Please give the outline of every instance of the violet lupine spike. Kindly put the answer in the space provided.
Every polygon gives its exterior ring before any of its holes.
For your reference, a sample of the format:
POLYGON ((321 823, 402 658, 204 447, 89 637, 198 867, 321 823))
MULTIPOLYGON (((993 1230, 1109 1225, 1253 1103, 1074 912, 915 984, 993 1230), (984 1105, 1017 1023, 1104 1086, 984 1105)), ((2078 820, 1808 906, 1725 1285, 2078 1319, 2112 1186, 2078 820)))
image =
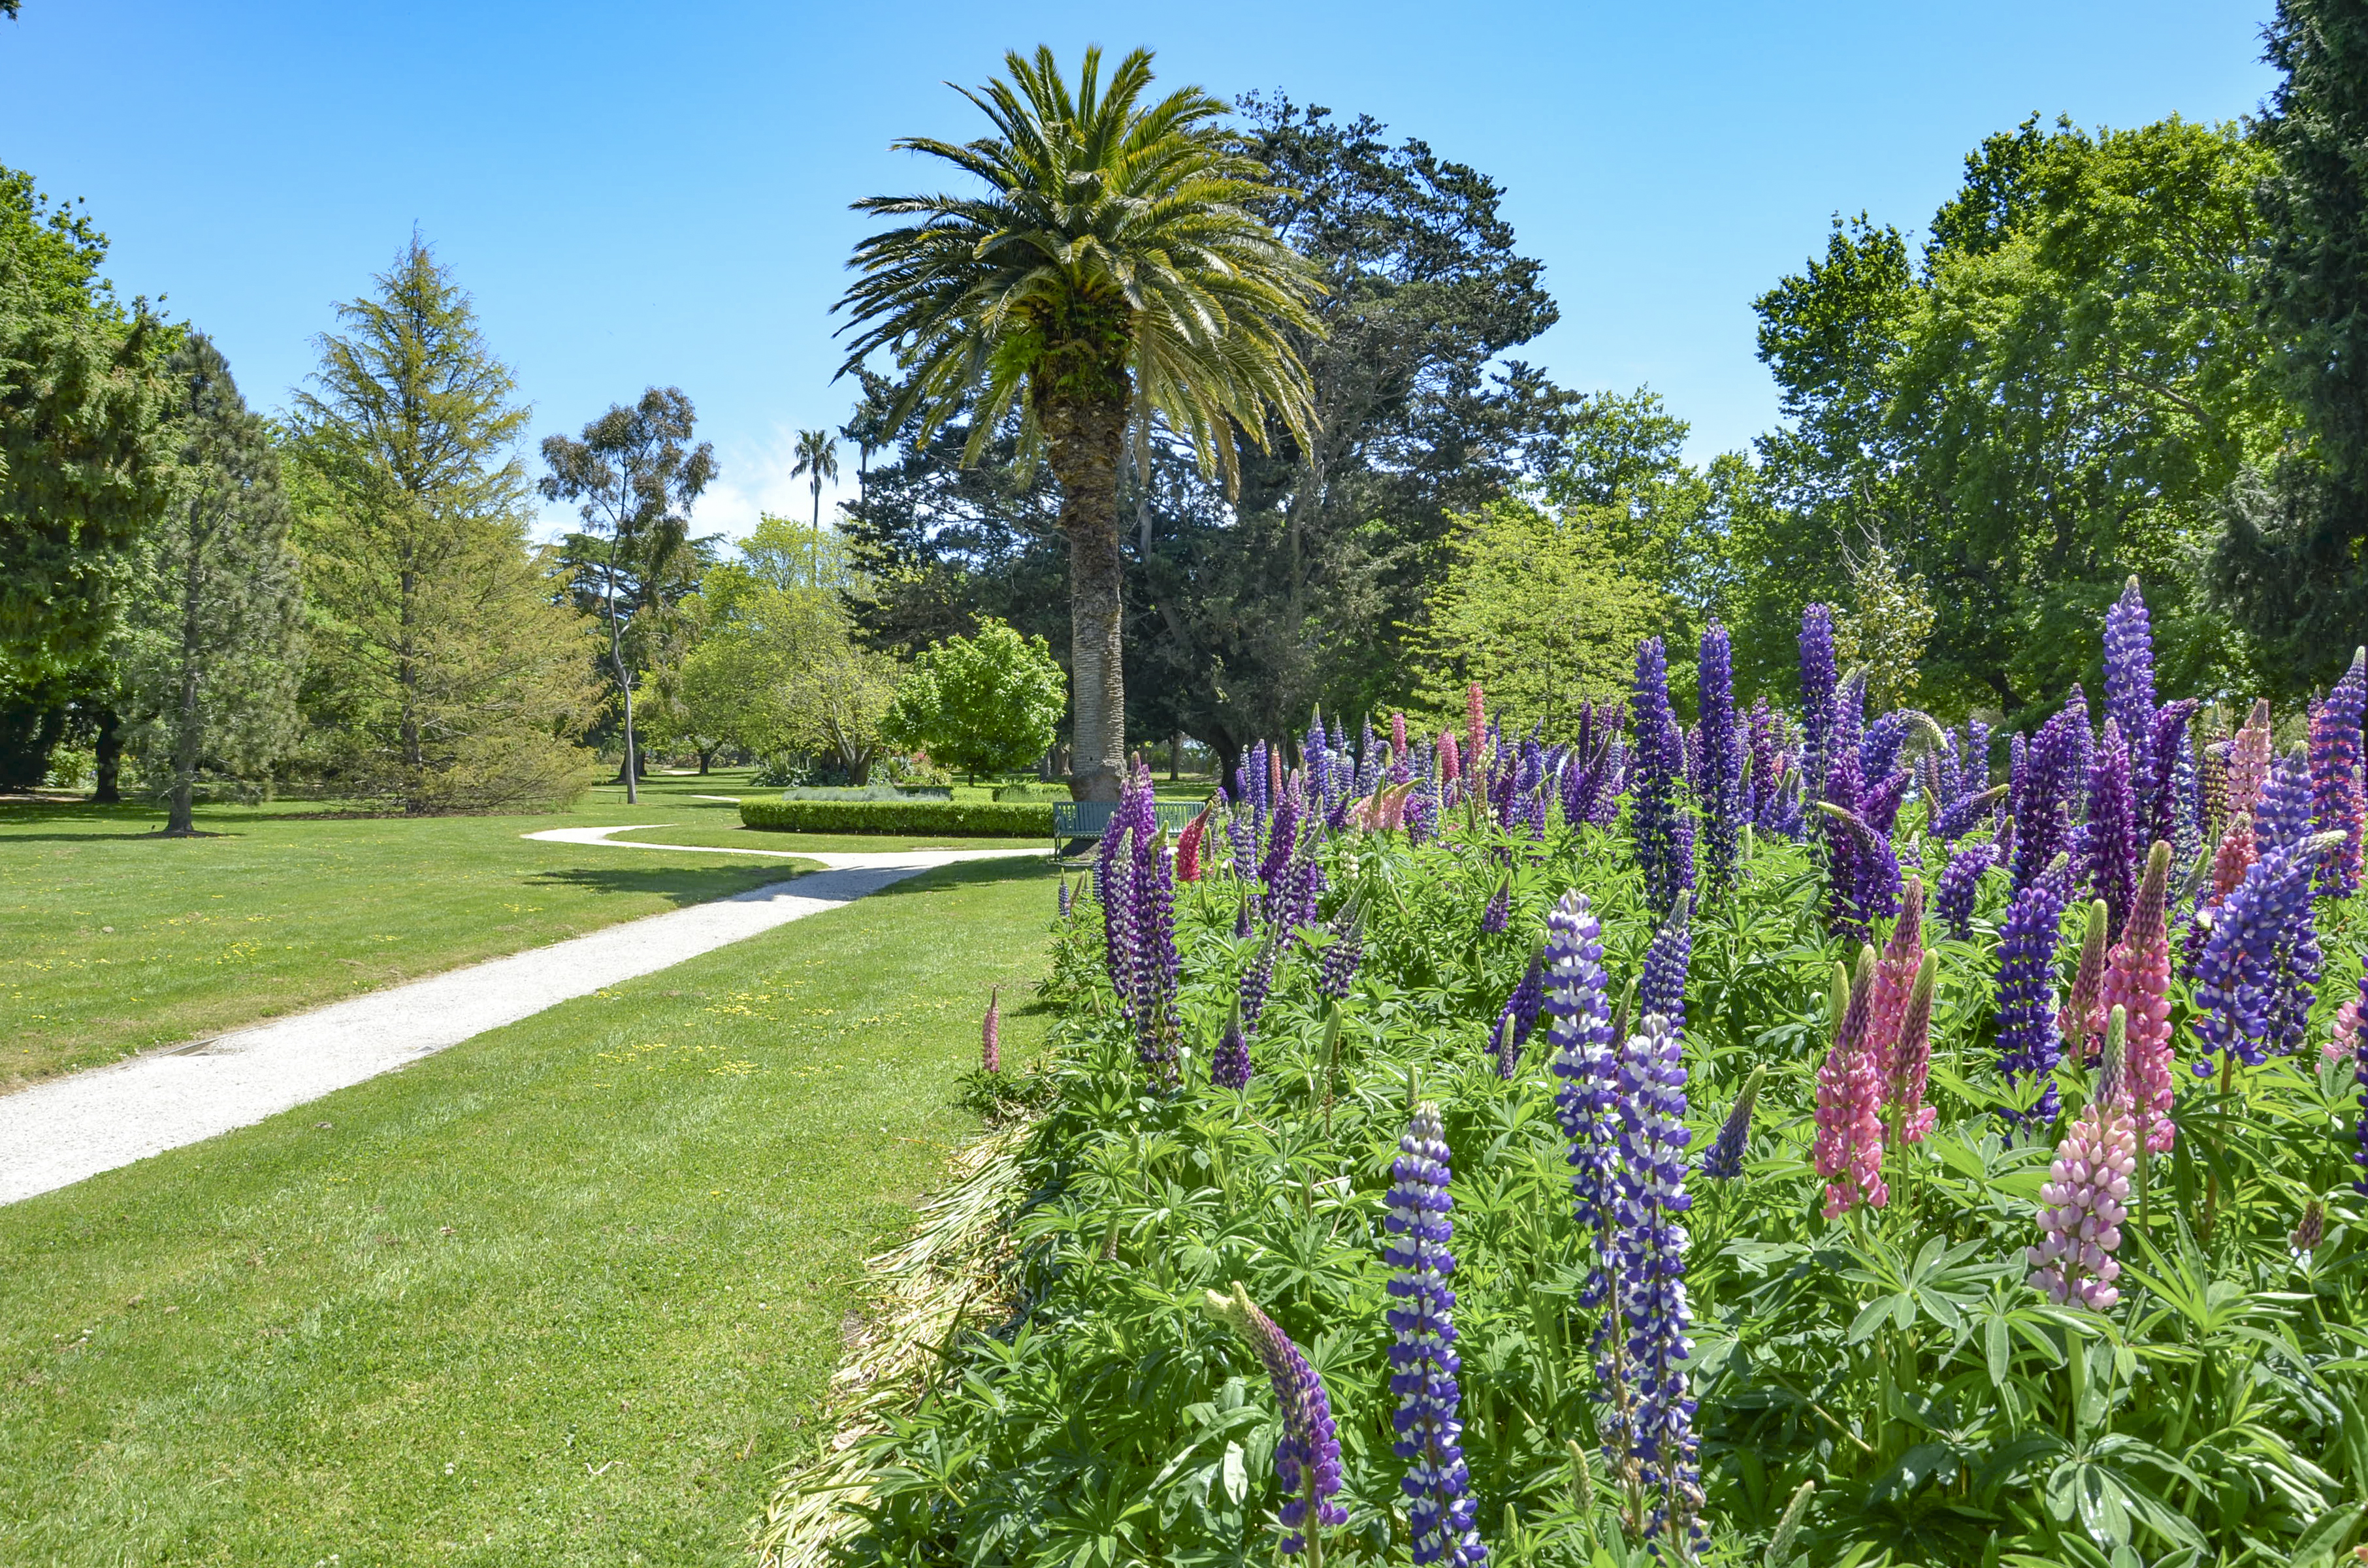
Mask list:
POLYGON ((2157 707, 2153 727, 2142 748, 2135 738, 2132 743, 2134 757, 2142 750, 2150 773, 2133 776, 2134 788, 2139 805, 2137 823, 2142 844, 2159 840, 2176 842, 2181 820, 2180 775, 2182 759, 2190 780, 2192 776, 2192 748, 2188 745, 2188 726, 2201 703, 2191 698, 2157 707))
POLYGON ((1483 910, 1479 929, 1484 936, 1502 934, 1508 926, 1510 911, 1510 879, 1508 874, 1500 879, 1483 910))
POLYGON ((2089 821, 2085 841, 2087 885, 2108 906, 2110 936, 2118 933, 2126 918, 2135 893, 2140 851, 2136 833, 2136 804, 2132 792, 2129 758, 2117 719, 2107 720, 2104 743, 2097 751, 2089 782, 2089 821))
POLYGON ((1648 1535, 1670 1527, 1695 1538, 1702 1497, 1687 1364, 1693 1348, 1684 1261, 1689 1236, 1681 1217, 1689 1210, 1686 1073, 1679 1032, 1668 1018, 1648 1014, 1620 1051, 1617 1080, 1621 1102, 1620 1168, 1611 1253, 1627 1335, 1624 1367, 1633 1397, 1626 1429, 1632 1458, 1656 1503, 1648 1535))
POLYGON ((1350 992, 1361 960, 1363 926, 1361 912, 1352 903, 1332 922, 1333 939, 1325 949, 1318 966, 1317 993, 1324 999, 1337 1001, 1345 999, 1350 992))
POLYGON ((2347 671, 2313 712, 2310 756, 2316 831, 2342 834, 2342 842, 2319 863, 2322 892, 2348 897, 2358 892, 2362 881, 2363 822, 2368 820, 2368 780, 2362 774, 2363 717, 2368 717, 2368 647, 2357 651, 2347 671))
POLYGON ((1810 790, 1821 798, 1824 792, 1833 702, 1838 682, 1832 616, 1828 606, 1814 603, 1804 609, 1798 641, 1801 702, 1805 741, 1804 765, 1810 790))
MULTIPOLYGON (((2062 918, 2070 892, 2068 860, 2060 856, 2016 896, 2000 931, 1997 1040, 2002 1071, 2010 1082, 2028 1076, 2049 1076, 2061 1060, 2061 1038, 2057 1026, 2055 993, 2055 954, 2062 918)), ((2033 1124, 2051 1124, 2061 1107, 2057 1087, 2051 1080, 2028 1118, 2033 1124)))
POLYGON ((1765 1067, 1755 1067, 1729 1111, 1711 1149, 1705 1153, 1698 1169, 1708 1179, 1725 1181, 1739 1179, 1743 1173, 1753 1113, 1765 1074, 1765 1067))
POLYGON ((1865 733, 1864 711, 1866 690, 1866 676, 1861 672, 1846 676, 1836 688, 1833 701, 1831 725, 1828 735, 1828 765, 1830 768, 1833 755, 1843 749, 1861 754, 1865 733))
POLYGON ((1253 1065, 1243 1024, 1241 1004, 1237 999, 1231 1011, 1227 1026, 1211 1057, 1211 1080, 1215 1086, 1235 1091, 1246 1089, 1253 1074, 1253 1065))
POLYGON ((1899 768, 1899 759, 1907 740, 1924 716, 1910 709, 1887 711, 1868 726, 1859 746, 1861 771, 1867 778, 1885 778, 1899 768))
POLYGON ((2169 846, 2158 841, 2152 846, 2133 909, 2120 941, 2108 956, 2100 1000, 2109 1016, 2114 1006, 2124 1010, 2130 1093, 2138 1133, 2149 1152, 2161 1153, 2172 1148, 2176 1131, 2170 1118, 2174 1094, 2169 993, 2170 955, 2168 921, 2168 881, 2171 853, 2169 846))
POLYGON ((1340 1449, 1328 1397, 1321 1380, 1289 1336, 1250 1301, 1243 1285, 1235 1280, 1231 1296, 1204 1292, 1210 1312, 1242 1335, 1267 1370, 1284 1428, 1275 1454, 1277 1476, 1285 1496, 1278 1516, 1285 1530, 1280 1548, 1285 1554, 1297 1554, 1306 1549, 1311 1500, 1315 1509, 1313 1529, 1346 1524, 1347 1509, 1330 1500, 1340 1491, 1340 1449))
POLYGON ((1139 903, 1133 885, 1134 858, 1128 842, 1132 831, 1121 824, 1120 837, 1105 869, 1102 899, 1105 926, 1106 969, 1112 984, 1121 1016, 1133 1020, 1137 987, 1135 965, 1140 950, 1140 937, 1133 925, 1139 903))
POLYGON ((1533 952, 1524 975, 1508 998, 1491 1039, 1500 1079, 1510 1080, 1516 1075, 1523 1049, 1540 1016, 1544 997, 1544 949, 1543 939, 1533 952))
POLYGON ((981 1062, 983 1071, 991 1074, 1000 1073, 999 988, 998 984, 991 989, 990 1001, 982 1019, 981 1062))
POLYGON ((1815 1164, 1818 1175, 1827 1179, 1824 1216, 1831 1221, 1861 1206, 1880 1209, 1887 1203, 1887 1188, 1881 1174, 1884 1135, 1881 1113, 1885 1085, 1867 1044, 1875 964, 1872 949, 1863 948, 1855 977, 1837 963, 1832 996, 1839 1008, 1833 1042, 1816 1075, 1815 1164))
POLYGON ((1281 945, 1280 931, 1269 933, 1246 971, 1239 987, 1239 1002, 1245 1032, 1255 1032, 1265 1002, 1270 990, 1281 945))
POLYGON ((1306 806, 1303 776, 1295 771, 1281 795, 1273 817, 1266 855, 1258 869, 1258 880, 1264 889, 1260 911, 1261 916, 1271 924, 1282 912, 1283 901, 1289 896, 1283 888, 1284 875, 1299 847, 1302 821, 1306 806))
MULTIPOLYGON (((2028 1282, 2060 1305, 2072 1301, 2099 1312, 2110 1309, 2120 1298, 2114 1282, 2122 1269, 2112 1256, 2119 1246, 2137 1155, 2134 1119, 2125 1096, 2101 1092, 2084 1108, 2063 1142, 2040 1196, 2041 1242, 2026 1253, 2032 1270, 2028 1282)), ((2115 1078, 2123 1048, 2117 1014, 2109 1027, 2107 1079, 2115 1078)))
POLYGON ((1144 845, 1138 840, 1132 876, 1137 908, 1133 924, 1138 949, 1133 971, 1138 994, 1135 1012, 1139 1057, 1146 1070, 1164 1083, 1173 1079, 1180 1019, 1178 1006, 1181 965, 1174 939, 1174 890, 1172 868, 1162 833, 1144 845))
POLYGON ((1634 694, 1631 710, 1638 736, 1631 816, 1637 859, 1644 873, 1645 902, 1657 919, 1666 918, 1682 890, 1694 886, 1693 846, 1691 815, 1682 803, 1683 742, 1668 700, 1666 662, 1661 638, 1645 638, 1637 652, 1634 694))
MULTIPOLYGON (((1615 1199, 1612 1182, 1618 1109, 1616 1085, 1618 1054, 1613 1042, 1600 925, 1583 892, 1568 891, 1547 915, 1544 1013, 1554 1074, 1560 1080, 1555 1097, 1556 1117, 1568 1144, 1577 1221, 1584 1231, 1598 1234, 1611 1222, 1615 1199)), ((1591 1274, 1582 1305, 1600 1304, 1604 1285, 1600 1269, 1591 1274)))
POLYGON ((1961 940, 1971 935, 1971 921, 1981 875, 1998 862, 1998 846, 1993 840, 1961 846, 1951 858, 1938 883, 1934 901, 1935 912, 1946 933, 1961 940))
MULTIPOLYGON (((2196 1030, 2207 1051, 2231 1054, 2249 1067, 2263 1062, 2271 1040, 2271 1005, 2284 965, 2282 950, 2294 924, 2308 914, 2312 858, 2284 850, 2271 850, 2250 865, 2237 887, 2213 911, 2209 933, 2195 965, 2196 1030)), ((2215 1069, 2208 1059, 2199 1059, 2192 1066, 2197 1076, 2209 1077, 2215 1069)))
POLYGON ((1702 748, 1698 797, 1704 819, 1703 886, 1713 897, 1732 886, 1736 874, 1741 828, 1745 815, 1743 737, 1738 731, 1733 688, 1731 640, 1725 629, 1713 619, 1701 638, 1698 684, 1702 748))
POLYGON ((2133 574, 2114 605, 2107 612, 2104 628, 2105 710, 2109 724, 2116 722, 2131 760, 2133 779, 2142 793, 2152 777, 2152 744, 2157 711, 2149 614, 2142 597, 2138 578, 2133 574))
POLYGON ((2306 761, 2298 752, 2276 762, 2269 771, 2252 817, 2258 854, 2266 855, 2276 849, 2297 850, 2312 832, 2313 806, 2311 780, 2306 761))
POLYGON ((1309 730, 1302 740, 1302 771, 1308 795, 1308 805, 1315 814, 1321 815, 1330 805, 1332 793, 1332 770, 1330 750, 1319 706, 1314 713, 1309 730))
POLYGON ((1057 889, 1056 905, 1058 917, 1064 922, 1071 918, 1074 907, 1073 895, 1067 877, 1064 873, 1061 879, 1057 889))
POLYGON ((1401 1142, 1385 1205, 1383 1260, 1393 1271, 1385 1288, 1392 1303, 1385 1319, 1395 1338, 1389 1350, 1391 1392, 1397 1397, 1393 1452, 1409 1467, 1400 1485, 1407 1497, 1413 1562, 1475 1568, 1488 1558, 1474 1527, 1474 1503, 1462 1450, 1454 1310, 1451 1159, 1438 1107, 1427 1103, 1417 1109, 1401 1142))
POLYGON ((2205 816, 2196 749, 2183 738, 2171 756, 2169 792, 2171 817, 2169 840, 2176 857, 2183 863, 2192 863, 2200 853, 2203 840, 2205 816))
POLYGON ((2068 854, 2074 849, 2072 809, 2077 791, 2085 788, 2089 775, 2087 757, 2090 749, 2085 698, 2077 685, 2065 707, 2043 724, 2029 744, 2021 778, 2012 800, 2011 812, 2018 825, 2019 843, 2014 866, 2015 885, 2021 890, 2041 875, 2058 854, 2068 854))
POLYGON ((1671 1028, 1682 1034, 1685 1024, 1685 994, 1690 963, 1691 894, 1680 893, 1677 903, 1652 939, 1644 957, 1638 992, 1638 1008, 1643 1015, 1659 1014, 1668 1019, 1671 1028))

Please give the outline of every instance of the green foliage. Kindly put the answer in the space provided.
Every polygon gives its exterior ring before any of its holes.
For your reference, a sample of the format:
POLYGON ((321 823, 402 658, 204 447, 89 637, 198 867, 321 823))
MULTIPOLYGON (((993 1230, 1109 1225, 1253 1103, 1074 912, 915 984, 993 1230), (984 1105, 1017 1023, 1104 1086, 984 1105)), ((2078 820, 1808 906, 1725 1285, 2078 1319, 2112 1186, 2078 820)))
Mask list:
POLYGON ((1432 592, 1420 634, 1429 673, 1415 694, 1434 722, 1460 726, 1467 682, 1479 681, 1508 730, 1543 721, 1551 733, 1565 733, 1581 704, 1618 696, 1629 680, 1637 642, 1663 621, 1668 599, 1650 580, 1629 573, 1613 540, 1623 518, 1609 506, 1574 503, 1550 513, 1524 500, 1495 502, 1462 520, 1444 572, 1432 592))
POLYGON ((1033 763, 1052 744, 1066 705, 1066 678, 1042 638, 1026 638, 1001 620, 982 619, 974 637, 952 637, 922 651, 898 686, 895 700, 882 722, 882 732, 902 746, 927 750, 937 764, 966 776, 1013 771, 1033 763))
POLYGON ((2269 62, 2285 73, 2260 128, 2276 164, 2260 189, 2267 256, 2259 275, 2259 299, 2276 372, 2292 404, 2294 449, 2253 472, 2233 491, 2214 574, 2249 632, 2272 652, 2281 685, 2292 692, 2335 677, 2368 619, 2368 325, 2357 303, 2368 291, 2368 12, 2358 0, 2281 0, 2267 33, 2269 62))
POLYGON ((159 426, 157 364, 172 337, 141 303, 127 316, 97 273, 106 253, 106 238, 76 209, 48 205, 27 175, 0 165, 0 676, 33 681, 72 671, 98 656, 114 624, 117 596, 132 569, 132 547, 161 505, 167 460, 159 426))
MULTIPOLYGON (((1198 1310, 1201 1290, 1236 1279, 1299 1342, 1326 1382, 1343 1448, 1348 1525, 1326 1543, 1327 1562, 1403 1562, 1406 1528, 1390 1436, 1383 1194, 1411 1101, 1440 1103, 1452 1159, 1463 1441, 1492 1560, 1562 1568, 1655 1561, 1624 1534, 1617 1481, 1574 1476, 1569 1445, 1595 1443, 1600 1310, 1580 1304, 1593 1239, 1576 1225, 1543 1024, 1510 1080, 1497 1077, 1488 1042, 1554 899, 1577 885, 1602 917, 1614 993, 1634 980, 1652 931, 1626 839, 1589 828, 1533 843, 1485 831, 1410 850, 1398 836, 1337 835, 1325 846, 1328 915, 1352 899, 1364 913, 1365 962, 1344 1005, 1316 995, 1315 942, 1288 941, 1252 1045, 1257 1074, 1241 1095, 1208 1085, 1205 1061, 1264 937, 1232 935, 1242 891, 1222 873, 1178 891, 1186 1081, 1178 1093, 1150 1092, 1102 966, 1102 924, 1090 901, 1058 931, 1054 1084, 1019 1173, 1030 1200, 1010 1220, 1016 1318, 967 1335, 926 1403, 864 1441, 873 1465, 853 1560, 1066 1562, 1096 1538, 1120 1561, 1260 1562, 1271 1547, 1277 1418, 1258 1366, 1198 1310), (1509 868, 1513 918, 1501 936, 1479 935, 1482 912, 1509 868)), ((1816 1067, 1831 1031, 1825 993, 1841 946, 1823 934, 1820 876, 1799 847, 1762 839, 1732 901, 1696 921, 1685 1041, 1693 1147, 1702 1149, 1754 1068, 1766 1069, 1743 1179, 1689 1178, 1687 1274, 1712 1563, 2320 1564, 2358 1538, 2368 1455, 2356 1290, 2363 1234, 2350 1187, 2349 1062, 2275 1059, 2222 1096, 2187 1082, 2179 1153, 2155 1160, 2151 1195, 2124 1228, 2125 1299, 2107 1313, 2052 1306, 2023 1281, 2054 1139, 2002 1141, 1990 1021, 1999 886, 1985 890, 1972 939, 1939 941, 1932 1135, 1888 1153, 1889 1206, 1845 1223, 1824 1221, 1812 1154, 1816 1067), (2308 1199, 2329 1203, 2326 1239, 2300 1260, 2286 1237, 2308 1199)), ((2361 910, 2329 904, 2330 943, 2356 940, 2361 910)), ((2336 977, 2314 1028, 2352 984, 2336 977)))
POLYGON ((2221 496, 2235 475, 2275 441, 2281 413, 2258 338, 2248 330, 2246 256, 2258 237, 2251 192, 2270 165, 2240 127, 2203 127, 2174 119, 2126 131, 2023 127, 1991 138, 1967 160, 1966 184, 1933 221, 1933 242, 1915 258, 1896 228, 1838 222, 1824 256, 1760 298, 1760 352, 1779 382, 1787 426, 1760 443, 1767 481, 1788 515, 1769 521, 1760 539, 1768 569, 1750 579, 1737 614, 1755 646, 1776 650, 1806 601, 1845 599, 1843 547, 1879 535, 1925 583, 1937 616, 1922 669, 1933 702, 2001 707, 2010 718, 2056 703, 2071 681, 2098 676, 2094 640, 2082 635, 2132 570, 2146 576, 2165 680, 2187 689, 2244 688, 2252 681, 2253 650, 2206 601, 2192 567, 2219 534, 2221 496))
POLYGON ((290 513, 280 481, 280 456, 263 420, 247 409, 223 358, 207 337, 192 333, 166 363, 168 431, 175 462, 170 494, 142 546, 114 654, 124 696, 120 705, 152 791, 169 799, 168 834, 192 832, 192 801, 201 779, 211 788, 250 786, 291 744, 297 722, 294 696, 304 656, 300 630, 298 563, 289 543, 290 513))
POLYGON ((816 801, 790 799, 779 801, 744 800, 739 809, 744 825, 752 828, 814 833, 891 834, 904 835, 938 834, 1049 839, 1054 826, 1052 803, 930 801, 816 801))
POLYGON ((416 235, 370 295, 338 307, 347 332, 324 336, 316 392, 299 392, 290 458, 313 653, 304 692, 307 765, 341 790, 423 812, 491 809, 565 800, 586 783, 590 755, 575 743, 598 709, 588 625, 562 601, 565 585, 527 545, 528 485, 513 449, 529 412, 511 403, 514 378, 482 340, 470 300, 416 235))
POLYGON ((1919 580, 1902 567, 1879 539, 1850 555, 1850 607, 1836 627, 1836 647, 1843 666, 1861 666, 1868 676, 1867 698, 1871 711, 1883 711, 1906 704, 1920 681, 1919 665, 1934 619, 1934 611, 1919 580))

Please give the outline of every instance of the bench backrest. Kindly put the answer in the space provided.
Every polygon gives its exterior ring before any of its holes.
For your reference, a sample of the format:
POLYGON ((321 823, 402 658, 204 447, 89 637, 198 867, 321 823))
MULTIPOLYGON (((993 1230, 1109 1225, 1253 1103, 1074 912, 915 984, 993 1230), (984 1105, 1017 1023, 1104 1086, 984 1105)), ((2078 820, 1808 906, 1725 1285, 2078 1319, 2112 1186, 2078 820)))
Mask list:
MULTIPOLYGON (((1115 801, 1057 801, 1053 803, 1053 837, 1064 842, 1085 838, 1099 838, 1106 830, 1118 807, 1115 801)), ((1154 802, 1158 824, 1172 834, 1178 833, 1200 812, 1201 803, 1185 801, 1160 801, 1154 802)))

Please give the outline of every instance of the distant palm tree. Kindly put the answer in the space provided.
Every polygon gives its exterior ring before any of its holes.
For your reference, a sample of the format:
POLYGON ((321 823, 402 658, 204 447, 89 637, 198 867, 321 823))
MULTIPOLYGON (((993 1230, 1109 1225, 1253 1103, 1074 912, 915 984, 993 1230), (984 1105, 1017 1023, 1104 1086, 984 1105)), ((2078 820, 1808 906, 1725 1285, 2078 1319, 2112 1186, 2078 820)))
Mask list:
POLYGON ((1130 52, 1103 85, 1099 49, 1087 49, 1073 95, 1048 47, 1006 57, 1008 78, 963 94, 989 118, 995 134, 962 144, 915 137, 895 145, 942 158, 985 186, 984 194, 867 198, 856 210, 915 222, 859 244, 852 263, 863 275, 838 301, 858 334, 841 373, 858 370, 875 350, 888 349, 906 376, 882 424, 890 432, 916 418, 923 437, 969 403, 972 424, 964 460, 973 460, 1016 407, 1023 452, 1046 456, 1061 488, 1061 524, 1071 547, 1074 796, 1115 800, 1124 762, 1121 556, 1116 483, 1131 426, 1142 437, 1155 412, 1234 482, 1237 432, 1263 441, 1268 406, 1303 440, 1312 420, 1307 378, 1287 334, 1318 332, 1307 305, 1322 290, 1315 271, 1250 211, 1248 202, 1271 193, 1265 166, 1232 149, 1219 122, 1229 108, 1196 86, 1143 106, 1152 74, 1148 51, 1130 52))
POLYGON ((825 482, 836 483, 839 473, 836 451, 837 442, 826 430, 803 430, 797 436, 794 448, 796 460, 791 477, 809 476, 813 499, 814 558, 814 585, 818 587, 822 555, 819 518, 820 495, 825 482))

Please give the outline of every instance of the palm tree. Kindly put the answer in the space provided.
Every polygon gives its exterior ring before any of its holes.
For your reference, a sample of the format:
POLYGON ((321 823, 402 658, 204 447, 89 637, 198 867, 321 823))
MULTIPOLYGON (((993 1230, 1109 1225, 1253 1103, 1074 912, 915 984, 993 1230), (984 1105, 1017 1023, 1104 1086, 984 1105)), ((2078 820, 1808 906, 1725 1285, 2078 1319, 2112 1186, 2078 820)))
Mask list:
POLYGON ((791 478, 809 476, 814 507, 814 585, 818 587, 822 552, 819 522, 820 494, 825 482, 835 483, 839 476, 835 440, 826 430, 812 429, 799 432, 794 446, 795 459, 791 478))
POLYGON ((1314 270, 1250 211, 1248 203, 1273 194, 1262 165, 1235 152, 1220 122, 1229 107, 1195 86, 1144 105, 1152 75, 1149 51, 1131 51, 1103 85, 1099 50, 1087 49, 1073 95, 1048 47, 1006 56, 1008 77, 963 95, 989 119, 994 133, 961 145, 920 137, 895 145, 943 159, 986 187, 984 194, 867 198, 856 210, 912 222, 859 244, 851 264, 863 274, 838 301, 857 334, 841 375, 886 348, 906 376, 882 424, 892 432, 916 419, 923 437, 966 406, 972 422, 964 460, 973 460, 1016 410, 1023 455, 1047 458, 1061 489, 1061 525, 1071 548, 1074 793, 1078 799, 1116 799, 1124 758, 1121 557, 1116 485, 1130 428, 1141 441, 1155 413, 1234 483, 1237 435, 1263 441, 1268 406, 1303 441, 1312 420, 1306 373, 1287 335, 1319 331, 1307 307, 1322 288, 1314 270))

